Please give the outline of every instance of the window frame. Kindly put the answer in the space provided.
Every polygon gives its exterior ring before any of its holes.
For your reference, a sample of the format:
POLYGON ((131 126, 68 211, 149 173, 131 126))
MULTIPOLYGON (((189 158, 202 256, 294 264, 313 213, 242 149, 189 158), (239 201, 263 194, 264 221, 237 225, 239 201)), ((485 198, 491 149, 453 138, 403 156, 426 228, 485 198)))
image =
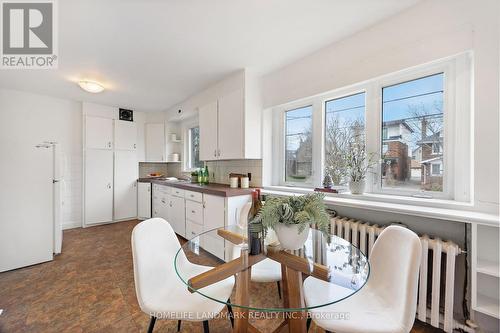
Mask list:
POLYGON ((278 143, 279 141, 279 161, 280 167, 279 180, 279 184, 283 186, 298 187, 312 187, 315 182, 315 158, 316 154, 315 149, 315 111, 314 113, 315 108, 312 103, 304 102, 297 102, 299 103, 288 104, 286 107, 279 110, 279 123, 280 133, 278 143), (286 118, 286 112, 291 111, 312 106, 311 120, 312 142, 313 146, 312 157, 312 167, 310 181, 304 182, 295 182, 286 180, 286 140, 285 138, 287 129, 286 118))
MULTIPOLYGON (((194 128, 199 127, 199 123, 198 119, 191 119, 193 120, 186 121, 183 125, 183 139, 184 144, 183 147, 185 159, 184 157, 183 162, 183 172, 191 172, 195 171, 200 168, 193 168, 191 165, 191 149, 190 132, 192 128, 194 128)), ((204 162, 200 160, 202 163, 204 162)))
MULTIPOLYGON (((382 171, 382 166, 380 162, 371 180, 371 192, 373 193, 406 196, 423 196, 438 199, 453 199, 454 185, 453 183, 455 168, 452 163, 453 159, 454 147, 451 146, 449 136, 454 136, 454 115, 455 111, 453 109, 454 104, 452 100, 455 96, 455 88, 454 81, 455 79, 453 62, 445 62, 408 69, 397 73, 388 75, 380 80, 376 81, 376 88, 379 93, 376 113, 378 117, 378 123, 382 126, 383 109, 382 92, 383 88, 442 73, 444 78, 443 83, 443 130, 444 134, 443 149, 444 153, 443 158, 444 171, 443 176, 443 192, 434 191, 416 190, 400 188, 383 188, 381 179, 382 171)), ((378 139, 379 149, 377 149, 378 155, 382 150, 382 134, 380 134, 378 139)))
POLYGON ((313 188, 321 185, 324 173, 325 149, 325 129, 326 125, 325 104, 328 101, 365 92, 365 136, 367 152, 376 154, 381 161, 383 127, 382 122, 382 88, 440 73, 444 74, 443 91, 443 140, 441 149, 443 153, 443 192, 382 188, 381 177, 382 169, 379 162, 367 175, 365 192, 370 195, 383 195, 451 200, 466 202, 473 200, 471 190, 473 186, 472 181, 473 161, 471 161, 473 132, 471 117, 473 111, 472 100, 472 52, 466 52, 461 54, 399 71, 307 98, 273 108, 273 155, 281 157, 272 163, 272 184, 277 186, 313 188), (285 111, 307 106, 313 105, 313 155, 312 184, 285 182, 284 155, 285 111))

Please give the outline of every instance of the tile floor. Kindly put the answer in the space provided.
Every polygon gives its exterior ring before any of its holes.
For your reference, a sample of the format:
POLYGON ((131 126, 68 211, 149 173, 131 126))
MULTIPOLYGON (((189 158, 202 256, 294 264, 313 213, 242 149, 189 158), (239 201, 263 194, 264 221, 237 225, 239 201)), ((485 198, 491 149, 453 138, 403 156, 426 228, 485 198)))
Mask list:
MULTIPOLYGON (((138 221, 124 222, 89 228, 68 230, 64 232, 63 253, 50 262, 8 272, 0 273, 0 309, 5 309, 0 317, 0 332, 39 332, 145 332, 149 321, 148 316, 140 311, 135 295, 130 240, 131 231, 138 221)), ((275 283, 265 284, 253 284, 252 295, 257 301, 266 298, 266 302, 279 302, 275 283)), ((217 319, 210 322, 210 332, 230 332, 231 328, 228 319, 217 319)), ((176 321, 158 320, 154 332, 176 332, 176 321)), ((279 324, 279 320, 258 320, 253 324, 263 331, 270 331, 279 324)), ((203 332, 201 323, 182 322, 182 332, 203 332)), ((412 332, 440 332, 428 326, 417 322, 412 332)), ((323 332, 313 326, 309 332, 323 332)))

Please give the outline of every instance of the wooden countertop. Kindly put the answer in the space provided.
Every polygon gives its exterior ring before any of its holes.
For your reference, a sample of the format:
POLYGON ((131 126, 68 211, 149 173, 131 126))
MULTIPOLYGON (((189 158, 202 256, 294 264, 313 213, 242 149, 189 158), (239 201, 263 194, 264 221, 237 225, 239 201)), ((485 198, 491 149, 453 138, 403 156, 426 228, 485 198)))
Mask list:
POLYGON ((173 187, 191 191, 204 193, 214 195, 225 197, 230 197, 244 195, 250 195, 255 188, 241 189, 243 188, 230 188, 228 184, 223 184, 211 183, 207 185, 200 185, 196 183, 191 183, 187 181, 174 182, 151 178, 139 178, 137 182, 147 182, 155 184, 173 187))

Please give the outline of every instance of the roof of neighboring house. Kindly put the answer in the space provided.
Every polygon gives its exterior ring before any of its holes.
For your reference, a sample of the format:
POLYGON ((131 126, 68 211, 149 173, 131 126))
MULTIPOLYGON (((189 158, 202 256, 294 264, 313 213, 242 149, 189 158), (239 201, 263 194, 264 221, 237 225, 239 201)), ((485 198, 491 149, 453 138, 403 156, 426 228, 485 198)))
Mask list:
POLYGON ((417 144, 431 143, 442 142, 444 137, 440 136, 440 132, 438 132, 431 135, 426 136, 417 142, 417 144))
POLYGON ((411 132, 414 132, 414 130, 408 125, 404 119, 401 119, 397 120, 387 121, 383 122, 383 127, 386 127, 398 125, 402 124, 404 126, 411 132))
POLYGON ((425 164, 441 160, 444 158, 441 156, 437 156, 439 157, 436 157, 422 161, 421 160, 421 164, 425 164))

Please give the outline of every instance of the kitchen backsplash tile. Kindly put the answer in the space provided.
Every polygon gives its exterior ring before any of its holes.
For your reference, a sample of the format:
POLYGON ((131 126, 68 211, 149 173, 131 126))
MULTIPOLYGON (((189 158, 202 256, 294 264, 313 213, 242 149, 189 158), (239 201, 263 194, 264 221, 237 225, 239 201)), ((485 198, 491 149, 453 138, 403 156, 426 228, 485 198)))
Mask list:
POLYGON ((262 187, 262 160, 225 160, 223 161, 210 161, 205 163, 208 167, 210 175, 210 182, 225 184, 229 184, 229 173, 235 173, 244 174, 251 173, 250 187, 262 187))
POLYGON ((167 174, 167 164, 165 163, 156 163, 144 162, 140 162, 139 165, 139 177, 142 178, 147 177, 148 174, 153 173, 159 173, 170 176, 170 175, 167 174))

